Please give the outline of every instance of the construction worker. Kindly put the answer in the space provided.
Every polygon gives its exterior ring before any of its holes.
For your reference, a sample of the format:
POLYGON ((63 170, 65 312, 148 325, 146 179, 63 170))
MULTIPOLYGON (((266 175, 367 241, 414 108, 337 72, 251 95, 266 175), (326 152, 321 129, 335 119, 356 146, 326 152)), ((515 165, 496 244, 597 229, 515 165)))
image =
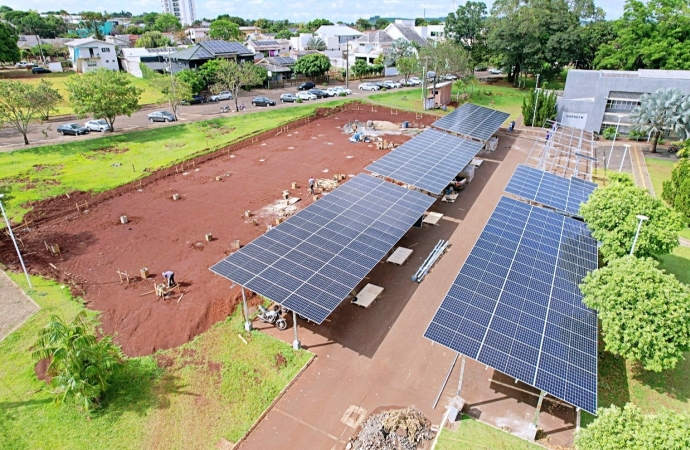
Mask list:
POLYGON ((311 195, 313 195, 315 194, 314 189, 315 185, 315 181, 313 177, 310 177, 309 182, 309 191, 311 195))
POLYGON ((167 281, 167 288, 171 288, 177 285, 176 284, 174 277, 174 272, 172 271, 167 271, 162 274, 166 279, 167 281))

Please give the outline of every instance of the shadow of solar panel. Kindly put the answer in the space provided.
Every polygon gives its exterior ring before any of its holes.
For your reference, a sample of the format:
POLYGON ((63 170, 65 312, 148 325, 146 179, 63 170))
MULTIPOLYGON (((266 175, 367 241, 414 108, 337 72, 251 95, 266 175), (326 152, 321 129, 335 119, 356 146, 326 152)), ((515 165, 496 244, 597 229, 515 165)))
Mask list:
POLYGON ((434 127, 450 131, 483 141, 488 140, 496 132, 509 116, 510 114, 488 108, 468 103, 466 103, 454 111, 433 123, 434 127))
POLYGON ((357 285, 417 220, 433 202, 433 198, 365 174, 360 174, 238 251, 211 267, 212 271, 248 288, 261 295, 281 303, 319 325, 357 285))
POLYGON ((445 133, 437 130, 428 129, 385 155, 365 168, 369 171, 416 187, 436 195, 441 193, 459 172, 467 166, 482 148, 482 144, 445 133))
POLYGON ((502 197, 424 335, 430 339, 592 413, 596 413, 597 381, 597 340, 596 313, 584 307, 578 286, 586 273, 597 268, 597 245, 583 223, 554 212, 502 197))

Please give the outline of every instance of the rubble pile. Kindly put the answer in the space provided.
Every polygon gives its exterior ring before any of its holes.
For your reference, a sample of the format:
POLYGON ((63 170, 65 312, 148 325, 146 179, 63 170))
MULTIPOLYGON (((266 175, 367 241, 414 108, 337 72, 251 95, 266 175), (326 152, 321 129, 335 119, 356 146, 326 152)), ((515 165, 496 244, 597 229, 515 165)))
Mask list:
POLYGON ((422 413, 412 407, 398 410, 388 410, 371 416, 365 421, 359 434, 352 439, 346 448, 352 450, 416 450, 423 442, 433 439, 435 434, 430 428, 430 423, 422 413))
POLYGON ((331 179, 317 179, 316 182, 316 186, 326 191, 330 191, 335 189, 339 186, 339 182, 335 180, 331 179))

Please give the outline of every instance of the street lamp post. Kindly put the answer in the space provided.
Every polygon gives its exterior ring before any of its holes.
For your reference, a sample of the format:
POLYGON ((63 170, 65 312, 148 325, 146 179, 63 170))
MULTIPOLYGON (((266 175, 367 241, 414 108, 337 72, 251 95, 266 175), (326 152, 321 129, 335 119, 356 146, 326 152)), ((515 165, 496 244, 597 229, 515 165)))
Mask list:
POLYGON ((0 194, 0 209, 4 218, 10 236, 13 242, 16 251, 20 261, 22 267, 26 277, 29 288, 33 287, 27 270, 22 257, 20 250, 18 246, 14 235, 11 228, 10 223, 7 216, 1 201, 5 194, 0 194))
POLYGON ((537 74, 535 88, 535 106, 532 123, 533 128, 535 125, 536 120, 537 108, 539 97, 538 85, 539 81, 540 74, 537 74))
POLYGON ((631 255, 633 255, 636 243, 638 239, 641 228, 643 221, 645 221, 649 219, 650 218, 644 215, 638 215, 636 216, 639 221, 634 239, 631 247, 630 254, 631 255))

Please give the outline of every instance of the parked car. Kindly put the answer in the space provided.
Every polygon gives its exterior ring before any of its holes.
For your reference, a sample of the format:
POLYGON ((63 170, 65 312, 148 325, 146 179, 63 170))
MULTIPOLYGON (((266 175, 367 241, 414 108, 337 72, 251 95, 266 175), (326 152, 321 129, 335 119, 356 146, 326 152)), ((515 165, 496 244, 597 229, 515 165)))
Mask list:
POLYGON ((339 96, 342 91, 333 87, 329 87, 331 88, 327 88, 325 91, 330 97, 334 97, 339 96))
POLYGON ((341 92, 345 92, 347 96, 352 94, 352 90, 341 86, 336 86, 332 88, 341 92))
POLYGON ((32 67, 31 71, 32 71, 33 74, 39 74, 52 73, 52 71, 46 68, 40 67, 32 67))
POLYGON ((223 100, 228 100, 233 99, 233 94, 229 91, 223 91, 219 93, 214 95, 210 96, 210 101, 214 101, 215 102, 223 100))
POLYGON ((410 84, 409 80, 405 79, 401 79, 397 82, 403 86, 412 86, 412 84, 410 84))
POLYGON ((436 73, 432 71, 428 71, 427 74, 426 78, 431 81, 433 81, 436 77, 436 73))
POLYGON ((298 97, 294 94, 290 93, 285 93, 280 96, 280 101, 283 102, 294 102, 296 101, 298 97))
POLYGON ((442 78, 445 80, 450 81, 454 81, 458 79, 458 78, 456 75, 452 74, 447 74, 442 78))
POLYGON ((422 83, 422 81, 417 77, 411 77, 407 80, 409 84, 409 85, 414 86, 421 85, 422 83))
POLYGON ((491 68, 490 70, 489 68, 489 73, 495 75, 502 74, 502 70, 500 69, 495 68, 491 68))
POLYGON ((374 91, 380 90, 380 87, 372 83, 364 82, 366 83, 361 83, 358 87, 359 90, 363 90, 374 91))
POLYGON ((316 88, 316 87, 315 83, 311 82, 302 82, 297 88, 298 91, 304 91, 316 88))
POLYGON ((102 132, 107 131, 111 131, 111 128, 107 121, 103 119, 97 119, 88 121, 83 125, 90 131, 97 131, 102 132))
POLYGON ((252 105, 257 106, 275 106, 276 102, 265 97, 256 97, 251 101, 252 105))
POLYGON ((391 80, 387 80, 382 83, 387 89, 401 88, 402 86, 403 85, 399 83, 391 80))
POLYGON ((474 68, 474 70, 477 72, 482 72, 487 70, 487 67, 485 66, 479 66, 474 68))
POLYGON ((57 133, 58 132, 63 135, 83 135, 89 133, 89 129, 85 127, 75 123, 71 123, 67 124, 60 125, 57 129, 57 133))
POLYGON ((207 101, 206 97, 202 95, 193 95, 191 100, 189 101, 183 102, 186 104, 199 104, 203 103, 207 101))
POLYGON ((15 68, 28 68, 33 66, 33 63, 28 62, 24 61, 21 61, 15 64, 15 68))
POLYGON ((151 113, 147 115, 149 122, 169 122, 176 121, 176 117, 171 113, 167 111, 156 111, 151 113))
POLYGON ((317 96, 307 91, 303 91, 296 94, 296 97, 302 100, 316 100, 317 96))
POLYGON ((321 99, 319 98, 329 97, 329 95, 326 91, 319 89, 310 89, 308 92, 312 93, 314 95, 318 98, 321 99))

